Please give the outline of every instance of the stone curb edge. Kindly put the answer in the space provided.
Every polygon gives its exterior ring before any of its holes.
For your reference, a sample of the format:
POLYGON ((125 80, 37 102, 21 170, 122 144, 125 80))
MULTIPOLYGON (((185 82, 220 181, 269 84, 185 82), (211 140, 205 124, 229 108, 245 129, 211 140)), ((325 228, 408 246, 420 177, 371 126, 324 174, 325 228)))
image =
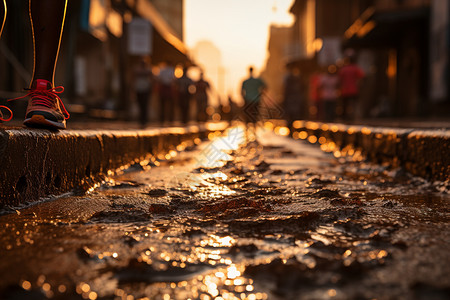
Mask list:
POLYGON ((389 164, 393 167, 401 167, 414 175, 419 176, 434 181, 450 181, 450 131, 445 129, 441 130, 437 129, 424 130, 381 127, 372 127, 353 125, 335 124, 306 121, 295 121, 293 125, 292 136, 297 139, 315 136, 318 143, 321 136, 324 138, 320 142, 325 143, 333 142, 340 151, 347 152, 352 149, 351 153, 359 151, 371 161, 380 164, 385 163, 389 164))
POLYGON ((174 150, 183 143, 187 146, 192 145, 207 137, 210 132, 223 131, 228 127, 226 123, 207 124, 184 127, 175 127, 144 130, 68 130, 56 132, 45 130, 33 130, 13 129, 0 131, 0 205, 16 205, 34 202, 43 197, 61 194, 80 187, 86 187, 100 181, 108 174, 133 163, 156 155, 174 150))

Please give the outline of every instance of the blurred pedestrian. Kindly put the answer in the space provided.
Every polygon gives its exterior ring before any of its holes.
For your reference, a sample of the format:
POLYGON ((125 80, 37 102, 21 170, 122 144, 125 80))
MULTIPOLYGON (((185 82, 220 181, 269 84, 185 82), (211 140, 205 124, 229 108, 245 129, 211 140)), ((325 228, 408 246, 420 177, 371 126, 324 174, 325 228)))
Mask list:
POLYGON ((177 97, 181 115, 181 119, 183 124, 187 124, 189 120, 190 104, 192 96, 195 90, 194 83, 192 79, 188 77, 188 67, 183 67, 183 74, 180 78, 176 79, 175 84, 177 93, 177 97))
POLYGON ((293 122, 301 117, 301 113, 303 102, 303 93, 302 80, 300 74, 300 70, 296 67, 288 67, 288 72, 284 79, 283 85, 284 89, 284 98, 283 102, 284 116, 287 122, 287 126, 291 128, 293 122))
POLYGON ((348 49, 346 52, 345 62, 343 67, 339 70, 338 75, 340 80, 341 90, 341 106, 342 116, 343 120, 348 121, 353 121, 355 117, 356 106, 358 105, 359 87, 360 81, 365 75, 361 68, 356 64, 356 58, 353 50, 348 49))
POLYGON ((208 104, 208 93, 210 89, 210 85, 209 82, 204 79, 204 75, 202 71, 200 74, 200 78, 195 84, 195 89, 196 91, 195 96, 197 107, 197 121, 200 122, 206 122, 207 118, 207 112, 206 112, 208 104))
POLYGON ((334 65, 329 65, 327 69, 327 73, 323 74, 320 79, 319 87, 320 95, 323 105, 323 120, 329 122, 335 121, 337 104, 339 93, 339 78, 337 74, 337 67, 334 65))
POLYGON ((249 77, 243 81, 241 88, 241 94, 244 100, 244 116, 246 124, 251 124, 255 125, 259 120, 259 109, 261 100, 261 96, 267 87, 267 86, 263 79, 253 76, 254 68, 249 66, 249 77))
POLYGON ((224 101, 224 103, 222 106, 222 120, 231 121, 232 119, 232 101, 231 96, 227 96, 224 101))
POLYGON ((175 110, 174 87, 174 83, 175 77, 174 72, 174 68, 170 61, 163 61, 158 78, 159 104, 159 115, 161 124, 167 121, 172 122, 174 121, 175 110))
POLYGON ((239 119, 240 108, 238 104, 233 98, 231 94, 228 95, 228 99, 230 106, 230 121, 236 120, 239 119))
POLYGON ((309 106, 309 114, 312 119, 314 119, 318 120, 322 118, 323 112, 323 105, 319 88, 320 88, 320 84, 321 78, 323 75, 323 73, 321 69, 319 69, 310 76, 309 83, 309 99, 310 97, 309 106))
MULTIPOLYGON (((54 82, 54 76, 64 24, 67 2, 67 0, 29 0, 29 13, 32 31, 34 60, 33 69, 33 76, 29 88, 29 92, 25 95, 8 101, 28 98, 28 104, 24 121, 24 125, 31 127, 44 127, 56 129, 66 129, 66 121, 70 116, 65 108, 61 99, 58 95, 65 90, 62 86, 55 87, 54 82)), ((0 4, 0 11, 3 17, 1 33, 5 22, 7 9, 5 0, 3 0, 3 6, 0 4)), ((6 109, 12 114, 8 108, 6 109)), ((5 121, 12 119, 8 118, 5 121)))
POLYGON ((133 81, 136 95, 136 99, 139 107, 139 123, 143 126, 147 125, 148 120, 148 116, 149 98, 152 92, 154 84, 154 77, 151 69, 149 65, 145 59, 142 59, 138 65, 135 69, 133 73, 133 81))

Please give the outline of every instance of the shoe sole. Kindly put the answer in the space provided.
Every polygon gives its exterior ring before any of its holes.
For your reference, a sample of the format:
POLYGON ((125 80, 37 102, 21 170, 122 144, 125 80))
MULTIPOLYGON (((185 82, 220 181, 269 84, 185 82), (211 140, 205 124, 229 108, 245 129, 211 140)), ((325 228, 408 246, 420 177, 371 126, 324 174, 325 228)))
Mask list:
POLYGON ((42 127, 47 128, 62 129, 66 129, 66 124, 65 120, 62 122, 57 122, 46 119, 44 116, 40 115, 33 115, 32 117, 24 120, 23 124, 29 127, 42 127))

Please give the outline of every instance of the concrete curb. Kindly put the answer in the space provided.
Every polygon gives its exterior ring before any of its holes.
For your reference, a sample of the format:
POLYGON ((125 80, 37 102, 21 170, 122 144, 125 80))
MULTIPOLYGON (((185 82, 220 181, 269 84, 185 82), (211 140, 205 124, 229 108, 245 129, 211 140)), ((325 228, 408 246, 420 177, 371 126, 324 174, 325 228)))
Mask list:
POLYGON ((292 136, 296 139, 308 139, 312 142, 323 144, 325 148, 331 141, 336 149, 345 154, 352 153, 359 151, 372 162, 379 163, 387 163, 394 167, 401 167, 413 174, 434 181, 450 181, 450 131, 446 129, 434 129, 426 130, 380 127, 372 127, 304 121, 294 121, 292 136))
POLYGON ((210 132, 222 131, 227 127, 227 123, 218 123, 183 127, 176 127, 145 130, 69 130, 53 132, 47 130, 15 129, 0 130, 0 205, 15 205, 32 202, 49 195, 55 195, 70 191, 79 187, 87 187, 104 178, 107 174, 132 163, 174 150, 182 143, 186 146, 192 145, 196 142, 207 137, 210 132))

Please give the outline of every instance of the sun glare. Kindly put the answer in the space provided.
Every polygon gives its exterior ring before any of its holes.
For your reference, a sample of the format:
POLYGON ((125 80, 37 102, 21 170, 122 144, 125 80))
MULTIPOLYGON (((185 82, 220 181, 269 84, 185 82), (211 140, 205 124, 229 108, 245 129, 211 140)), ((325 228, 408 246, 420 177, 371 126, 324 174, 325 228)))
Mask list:
POLYGON ((230 94, 234 97, 238 97, 241 82, 247 75, 247 69, 249 65, 254 65, 259 74, 266 59, 269 28, 271 24, 279 26, 288 26, 292 24, 293 18, 289 11, 294 0, 262 0, 258 1, 248 0, 232 0, 228 1, 212 0, 185 0, 184 32, 185 42, 190 49, 194 49, 199 42, 209 41, 220 51, 219 62, 211 62, 224 67, 216 71, 221 74, 205 74, 205 77, 209 77, 219 94, 223 92, 230 94))

